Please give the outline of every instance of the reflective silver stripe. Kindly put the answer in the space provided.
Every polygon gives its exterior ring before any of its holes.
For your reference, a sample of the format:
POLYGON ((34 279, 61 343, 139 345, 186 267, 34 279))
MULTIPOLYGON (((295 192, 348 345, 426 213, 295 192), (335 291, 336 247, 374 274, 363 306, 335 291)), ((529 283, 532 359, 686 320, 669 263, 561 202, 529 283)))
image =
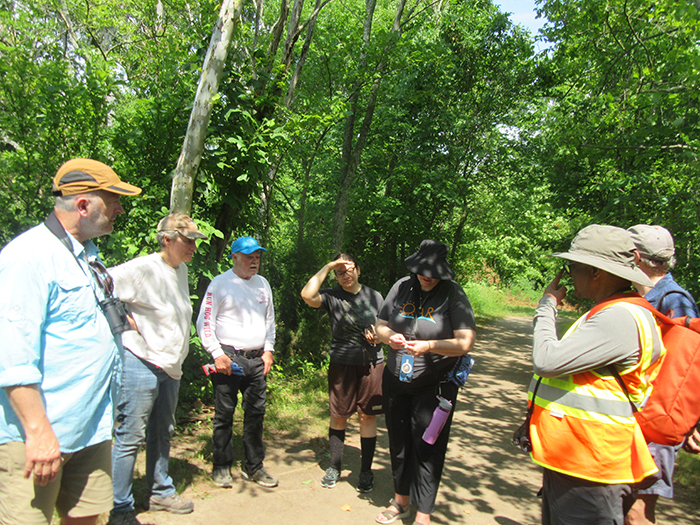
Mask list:
POLYGON ((629 417, 633 416, 632 408, 628 400, 620 401, 616 400, 604 399, 581 395, 572 391, 568 391, 548 385, 543 379, 537 393, 537 398, 541 398, 547 401, 554 402, 565 406, 584 411, 613 416, 624 417, 629 417))

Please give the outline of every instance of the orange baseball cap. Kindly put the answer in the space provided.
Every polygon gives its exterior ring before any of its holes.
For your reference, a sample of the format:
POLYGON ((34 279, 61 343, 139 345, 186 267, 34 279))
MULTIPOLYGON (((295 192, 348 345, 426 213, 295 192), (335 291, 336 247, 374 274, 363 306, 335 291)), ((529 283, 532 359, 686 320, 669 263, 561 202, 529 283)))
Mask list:
POLYGON ((99 190, 103 190, 122 195, 134 196, 141 193, 141 188, 121 181, 118 175, 108 166, 98 161, 87 159, 72 159, 63 164, 59 169, 53 180, 53 196, 64 196, 80 194, 99 190))

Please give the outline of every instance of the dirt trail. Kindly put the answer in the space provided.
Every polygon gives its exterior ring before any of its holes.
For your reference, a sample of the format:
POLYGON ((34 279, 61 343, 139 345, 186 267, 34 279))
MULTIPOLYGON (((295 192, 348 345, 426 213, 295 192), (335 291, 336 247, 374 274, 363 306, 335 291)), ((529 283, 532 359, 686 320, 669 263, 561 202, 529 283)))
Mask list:
MULTIPOLYGON (((541 470, 509 442, 512 433, 522 421, 526 399, 526 386, 531 376, 531 318, 511 317, 480 328, 474 354, 476 365, 467 385, 460 393, 452 428, 445 469, 432 523, 527 525, 540 523, 539 501, 536 494, 540 486, 541 470)), ((280 479, 280 487, 268 490, 236 478, 233 489, 223 489, 207 482, 193 483, 182 494, 195 502, 195 512, 189 515, 179 516, 161 512, 141 512, 138 517, 142 524, 205 525, 234 523, 240 525, 371 524, 393 495, 386 433, 383 418, 380 418, 377 451, 374 464, 375 488, 370 494, 358 494, 355 490, 359 469, 359 433, 356 426, 349 427, 341 482, 333 489, 321 488, 319 482, 327 465, 319 459, 316 451, 325 449, 325 440, 318 438, 292 441, 279 438, 267 442, 266 468, 280 479)), ((689 524, 700 523, 695 517, 697 509, 691 504, 661 499, 658 511, 659 523, 689 524)), ((192 470, 211 467, 194 459, 186 459, 192 470)), ((187 451, 180 448, 172 460, 184 462, 187 451)))

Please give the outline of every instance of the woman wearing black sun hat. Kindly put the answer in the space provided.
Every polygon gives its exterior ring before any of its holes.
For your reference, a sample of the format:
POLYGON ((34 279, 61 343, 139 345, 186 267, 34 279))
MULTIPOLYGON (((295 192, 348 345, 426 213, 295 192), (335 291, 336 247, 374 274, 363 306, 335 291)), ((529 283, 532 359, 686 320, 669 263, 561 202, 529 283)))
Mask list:
POLYGON ((415 524, 429 525, 442 472, 458 387, 446 377, 461 356, 470 351, 475 340, 475 318, 470 304, 462 288, 454 279, 454 273, 447 261, 448 248, 445 244, 432 240, 423 240, 418 251, 405 259, 406 267, 412 272, 410 276, 400 279, 390 290, 378 315, 376 330, 380 340, 390 346, 383 378, 384 409, 389 437, 395 495, 388 508, 377 516, 376 521, 384 525, 409 516, 408 503, 416 507, 415 524), (450 402, 452 409, 442 430, 433 444, 428 444, 422 437, 441 398, 450 402))

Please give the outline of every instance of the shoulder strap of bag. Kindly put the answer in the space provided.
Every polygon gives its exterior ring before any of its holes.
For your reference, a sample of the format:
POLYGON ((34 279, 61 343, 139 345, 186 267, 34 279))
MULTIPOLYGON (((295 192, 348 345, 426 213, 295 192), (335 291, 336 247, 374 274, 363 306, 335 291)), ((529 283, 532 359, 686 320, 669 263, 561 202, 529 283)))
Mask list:
POLYGON ((623 293, 617 294, 595 305, 587 314, 587 318, 589 318, 604 308, 616 302, 627 302, 645 308, 651 312, 657 319, 660 323, 677 325, 681 323, 670 318, 653 307, 649 302, 636 292, 625 292, 623 293))
POLYGON ((662 310, 661 306, 662 306, 664 299, 670 294, 677 293, 682 295, 688 299, 695 308, 696 312, 698 310, 697 305, 694 299, 687 291, 678 289, 679 290, 670 290, 664 293, 661 297, 658 302, 659 310, 662 310))
POLYGON ((53 210, 46 219, 44 223, 48 230, 55 235, 68 250, 73 254, 73 249, 72 244, 63 226, 58 219, 53 210))
POLYGON ((542 380, 542 376, 538 376, 538 378, 537 382, 533 391, 532 401, 529 406, 527 412, 527 418, 529 419, 534 411, 535 401, 538 389, 542 380))

